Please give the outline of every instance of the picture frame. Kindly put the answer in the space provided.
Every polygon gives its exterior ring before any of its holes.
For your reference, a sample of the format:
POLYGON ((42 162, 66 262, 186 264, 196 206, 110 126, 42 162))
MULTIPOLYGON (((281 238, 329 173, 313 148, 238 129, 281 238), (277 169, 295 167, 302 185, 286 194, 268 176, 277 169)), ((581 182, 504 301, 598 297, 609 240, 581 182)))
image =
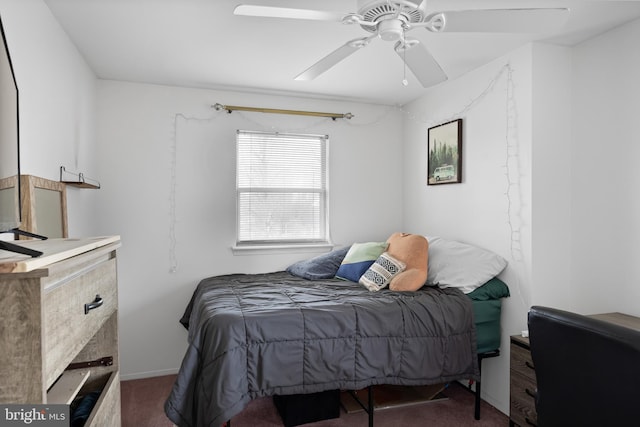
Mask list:
POLYGON ((428 129, 427 162, 427 185, 436 185, 458 183, 462 183, 462 143, 463 119, 460 118, 432 127, 428 129))

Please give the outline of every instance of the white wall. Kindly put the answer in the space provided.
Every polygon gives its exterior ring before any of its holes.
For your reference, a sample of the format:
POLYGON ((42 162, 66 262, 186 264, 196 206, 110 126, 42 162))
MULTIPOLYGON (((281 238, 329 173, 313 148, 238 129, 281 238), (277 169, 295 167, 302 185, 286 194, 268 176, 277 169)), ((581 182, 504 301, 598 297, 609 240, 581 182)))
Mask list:
POLYGON ((533 211, 534 287, 533 304, 550 306, 586 314, 617 311, 640 316, 640 267, 637 262, 639 252, 637 243, 640 236, 640 201, 637 196, 640 178, 636 164, 640 157, 640 128, 636 117, 640 109, 640 87, 637 83, 640 67, 640 52, 635 44, 640 35, 639 19, 568 49, 546 46, 536 49, 534 57, 534 78, 533 211))
POLYGON ((392 108, 354 104, 106 81, 100 81, 98 92, 98 123, 101 193, 96 220, 100 234, 121 234, 123 245, 119 252, 120 335, 122 376, 128 378, 176 372, 185 350, 187 333, 178 322, 197 283, 207 276, 241 272, 249 273, 281 270, 294 261, 316 255, 308 252, 268 253, 235 256, 229 248, 235 243, 235 133, 237 129, 326 134, 330 136, 330 208, 331 234, 335 244, 344 245, 357 241, 382 240, 402 228, 402 191, 401 170, 402 130, 400 114, 392 108), (216 112, 209 106, 218 102, 223 104, 356 114, 351 121, 241 112, 216 112))
POLYGON ((636 21, 570 48, 535 43, 517 50, 503 58, 433 90, 423 98, 405 106, 405 228, 414 232, 451 237, 491 249, 509 259, 509 266, 501 276, 510 287, 512 296, 504 301, 502 323, 502 358, 484 360, 483 369, 483 398, 507 414, 509 410, 509 371, 508 336, 526 329, 527 309, 532 305, 546 305, 585 314, 618 311, 636 315, 640 314, 640 267, 637 262, 640 231, 639 169, 635 165, 640 158, 638 115, 640 108, 640 86, 636 83, 640 70, 640 52, 633 43, 640 37, 640 21, 636 21), (426 186, 426 133, 428 127, 459 117, 464 118, 463 184, 426 186), (513 97, 509 90, 510 83, 500 71, 506 62, 512 69, 513 97), (519 231, 517 239, 511 238, 510 226, 519 231))
POLYGON ((508 414, 509 392, 508 336, 519 332, 527 326, 525 314, 531 302, 531 203, 531 138, 532 46, 526 46, 501 59, 457 79, 436 87, 422 98, 405 106, 405 192, 404 227, 414 233, 457 239, 489 249, 503 256, 510 262, 501 277, 510 286, 511 298, 504 299, 502 323, 502 357, 483 361, 483 398, 508 414), (462 184, 426 185, 427 163, 427 128, 456 118, 463 118, 463 180, 462 184))
POLYGON ((572 133, 571 112, 572 76, 571 49, 545 44, 534 44, 533 49, 532 123, 533 139, 531 160, 532 166, 532 186, 531 201, 526 203, 531 205, 532 217, 531 265, 533 265, 532 278, 533 285, 531 303, 538 305, 548 305, 575 312, 575 304, 571 282, 571 231, 572 215, 570 203, 572 188, 571 171, 572 133))
MULTIPOLYGON (((96 167, 95 149, 95 76, 42 0, 0 0, 0 15, 3 21, 16 77, 19 93, 21 173, 34 175, 53 180, 59 180, 59 167, 64 165, 69 170, 81 170, 90 178, 96 167)), ((68 192, 68 208, 69 232, 71 236, 93 235, 92 207, 97 194, 70 188, 68 192)))
POLYGON ((573 293, 576 299, 576 309, 586 313, 619 311, 638 316, 640 312, 640 253, 638 243, 640 239, 640 169, 637 164, 640 160, 640 85, 637 80, 640 73, 640 50, 637 45, 640 35, 640 19, 584 43, 573 49, 573 101, 572 192, 571 196, 572 222, 571 231, 572 239, 573 293))

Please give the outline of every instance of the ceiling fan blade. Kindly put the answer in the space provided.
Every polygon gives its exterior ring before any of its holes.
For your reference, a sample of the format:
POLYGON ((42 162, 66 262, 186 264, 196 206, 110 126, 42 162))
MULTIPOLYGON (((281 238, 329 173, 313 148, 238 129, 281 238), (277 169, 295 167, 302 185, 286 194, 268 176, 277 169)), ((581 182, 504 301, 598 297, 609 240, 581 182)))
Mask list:
POLYGON ((345 14, 340 14, 335 12, 314 10, 290 8, 277 7, 253 5, 248 5, 240 4, 234 10, 234 15, 276 18, 297 19, 327 21, 341 21, 345 14))
POLYGON ((395 49, 396 53, 401 57, 407 66, 425 88, 432 86, 447 80, 447 76, 438 63, 422 43, 414 39, 406 39, 403 45, 401 42, 396 44, 395 49))
POLYGON ((320 60, 302 73, 295 77, 295 80, 302 81, 312 80, 319 76, 356 51, 366 46, 374 38, 378 36, 374 34, 374 35, 368 37, 355 39, 348 42, 320 60))
POLYGON ((444 28, 440 32, 478 32, 501 33, 545 33, 559 29, 565 24, 569 16, 569 8, 536 8, 528 9, 502 9, 468 10, 440 12, 427 18, 425 22, 438 15, 443 15, 445 20, 444 28))

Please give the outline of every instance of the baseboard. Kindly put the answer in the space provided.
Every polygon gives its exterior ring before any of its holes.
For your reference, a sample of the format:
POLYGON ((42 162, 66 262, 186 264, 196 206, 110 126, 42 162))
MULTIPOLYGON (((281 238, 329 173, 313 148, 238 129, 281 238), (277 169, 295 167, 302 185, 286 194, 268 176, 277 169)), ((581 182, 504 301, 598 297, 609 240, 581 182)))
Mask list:
POLYGON ((149 378, 168 375, 174 375, 178 373, 178 369, 168 369, 164 370, 160 370, 141 372, 138 373, 124 374, 120 372, 121 381, 133 380, 140 379, 149 378))

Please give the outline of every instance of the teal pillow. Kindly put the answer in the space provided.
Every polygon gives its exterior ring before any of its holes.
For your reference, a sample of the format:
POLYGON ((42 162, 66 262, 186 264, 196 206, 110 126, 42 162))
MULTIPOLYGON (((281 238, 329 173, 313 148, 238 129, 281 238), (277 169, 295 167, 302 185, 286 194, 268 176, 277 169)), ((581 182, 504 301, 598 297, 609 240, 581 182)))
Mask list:
POLYGON ((358 282, 360 278, 387 248, 389 243, 383 242, 368 242, 366 243, 354 243, 347 253, 334 277, 338 278, 358 282))
POLYGON ((509 288, 501 279, 494 277, 473 291, 466 295, 473 300, 482 301, 498 299, 510 296, 509 288))

